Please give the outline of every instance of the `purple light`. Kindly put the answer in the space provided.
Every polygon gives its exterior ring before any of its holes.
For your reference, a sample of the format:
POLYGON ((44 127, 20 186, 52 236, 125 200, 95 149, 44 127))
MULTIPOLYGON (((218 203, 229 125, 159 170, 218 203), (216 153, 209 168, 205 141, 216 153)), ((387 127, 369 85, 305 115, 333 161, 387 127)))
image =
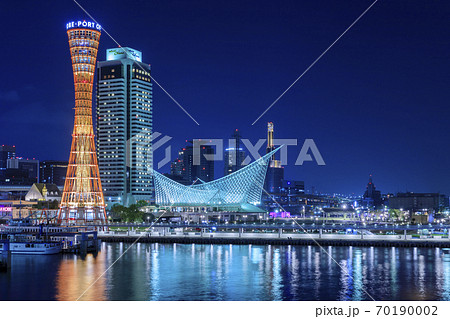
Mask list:
POLYGON ((286 212, 282 211, 284 212, 271 212, 269 213, 270 217, 275 218, 289 218, 291 217, 290 212, 286 212))

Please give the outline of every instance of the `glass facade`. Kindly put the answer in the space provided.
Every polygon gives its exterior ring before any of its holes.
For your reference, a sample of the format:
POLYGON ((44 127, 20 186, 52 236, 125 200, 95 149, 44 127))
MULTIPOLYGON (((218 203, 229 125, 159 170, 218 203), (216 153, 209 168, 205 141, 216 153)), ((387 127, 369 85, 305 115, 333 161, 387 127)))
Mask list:
POLYGON ((207 206, 220 207, 235 206, 245 204, 251 204, 255 205, 260 204, 262 192, 268 164, 272 155, 281 148, 277 148, 254 162, 239 170, 219 179, 209 182, 188 186, 180 184, 153 170, 153 175, 155 187, 156 204, 162 206, 207 206))

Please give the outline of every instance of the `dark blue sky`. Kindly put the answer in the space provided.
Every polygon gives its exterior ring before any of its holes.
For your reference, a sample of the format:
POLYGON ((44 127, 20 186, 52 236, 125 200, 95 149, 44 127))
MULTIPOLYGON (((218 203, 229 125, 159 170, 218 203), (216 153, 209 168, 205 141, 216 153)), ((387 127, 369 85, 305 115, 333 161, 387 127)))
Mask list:
MULTIPOLYGON (((382 192, 413 191, 450 193, 450 140, 448 132, 450 117, 450 1, 380 0, 255 126, 250 124, 373 2, 364 0, 264 1, 79 1, 120 44, 143 51, 143 61, 152 65, 153 76, 200 122, 198 127, 154 84, 154 130, 172 136, 173 156, 188 138, 227 138, 236 127, 255 143, 258 138, 265 138, 267 121, 274 121, 276 138, 314 139, 326 163, 323 167, 310 162, 300 166, 293 166, 301 146, 289 147, 289 161, 285 173, 287 178, 305 180, 306 186, 325 192, 363 193, 369 173, 374 174, 374 182, 382 192)), ((65 24, 69 21, 88 18, 73 1, 61 1, 3 1, 0 5, 0 20, 3 44, 0 55, 2 63, 0 94, 0 144, 16 144, 18 156, 68 160, 73 122, 73 83, 65 24)), ((116 46, 103 32, 98 59, 105 60, 105 50, 116 46)), ((218 176, 223 172, 221 167, 216 170, 218 176)))

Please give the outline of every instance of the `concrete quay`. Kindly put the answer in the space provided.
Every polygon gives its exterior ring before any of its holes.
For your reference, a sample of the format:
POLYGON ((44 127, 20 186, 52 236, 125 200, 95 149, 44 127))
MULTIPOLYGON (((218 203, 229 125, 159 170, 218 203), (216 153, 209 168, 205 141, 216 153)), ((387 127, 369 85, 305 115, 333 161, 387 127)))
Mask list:
POLYGON ((229 244, 246 245, 250 244, 257 245, 315 245, 319 244, 322 246, 353 246, 376 247, 427 247, 450 248, 450 239, 436 236, 423 238, 416 238, 409 235, 375 235, 325 234, 319 234, 267 233, 249 233, 237 232, 233 233, 219 232, 212 233, 200 232, 141 232, 137 231, 121 232, 99 232, 98 237, 104 242, 124 242, 131 243, 136 241, 143 243, 172 243, 195 244, 229 244))

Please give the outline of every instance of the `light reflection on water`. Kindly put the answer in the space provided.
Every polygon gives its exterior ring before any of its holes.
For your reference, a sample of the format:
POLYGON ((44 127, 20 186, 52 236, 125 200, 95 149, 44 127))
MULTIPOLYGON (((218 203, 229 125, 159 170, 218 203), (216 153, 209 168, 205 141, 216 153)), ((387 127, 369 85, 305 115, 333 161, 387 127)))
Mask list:
MULTIPOLYGON (((289 246, 149 244, 139 243, 134 246, 102 277, 85 294, 81 300, 371 300, 366 291, 377 300, 450 300, 450 255, 443 254, 441 249, 429 248, 324 247, 328 254, 314 246, 289 246)), ((12 256, 12 267, 10 273, 0 273, 0 300, 76 300, 130 245, 122 243, 103 243, 101 252, 96 256, 88 255, 84 258, 72 255, 40 256, 12 256)))

